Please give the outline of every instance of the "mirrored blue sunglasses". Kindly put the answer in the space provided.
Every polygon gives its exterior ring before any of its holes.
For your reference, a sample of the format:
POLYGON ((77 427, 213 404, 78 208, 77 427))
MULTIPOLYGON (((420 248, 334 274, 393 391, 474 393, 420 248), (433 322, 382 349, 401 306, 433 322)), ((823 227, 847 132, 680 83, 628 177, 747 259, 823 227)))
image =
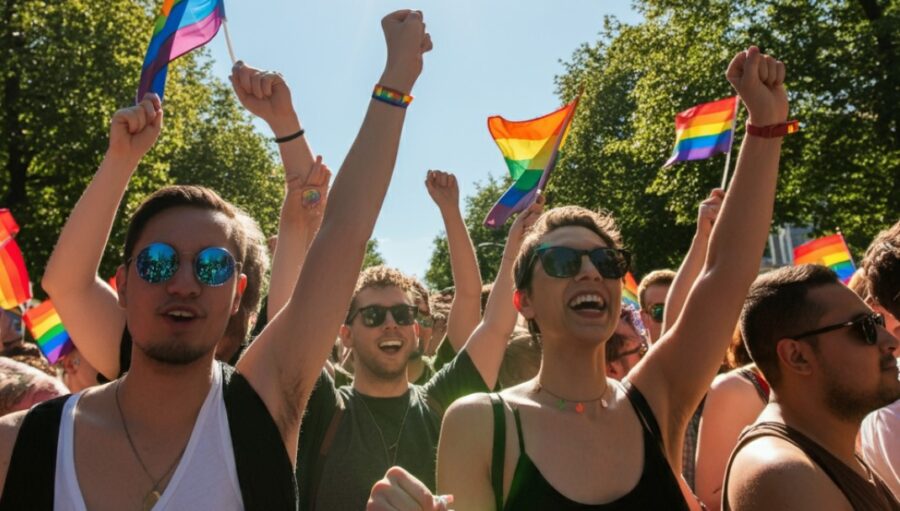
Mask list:
MULTIPOLYGON (((127 265, 134 261, 137 273, 142 280, 153 284, 165 282, 172 278, 178 270, 180 261, 178 252, 170 245, 160 242, 150 244, 139 252, 136 257, 129 258, 127 265)), ((217 287, 223 285, 235 274, 236 268, 240 265, 226 248, 220 247, 207 247, 200 251, 194 256, 193 263, 194 273, 197 279, 201 284, 211 287, 217 287)))

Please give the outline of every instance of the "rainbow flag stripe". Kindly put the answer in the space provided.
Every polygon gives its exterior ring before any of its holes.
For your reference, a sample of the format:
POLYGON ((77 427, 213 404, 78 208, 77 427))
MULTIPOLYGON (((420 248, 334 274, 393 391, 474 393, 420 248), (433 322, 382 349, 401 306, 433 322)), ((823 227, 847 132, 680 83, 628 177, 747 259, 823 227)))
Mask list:
POLYGON ((21 251, 16 241, 11 238, 0 244, 0 306, 4 309, 12 309, 29 300, 31 295, 29 278, 21 251))
POLYGON ((19 232, 19 227, 12 215, 9 209, 4 208, 0 208, 0 244, 2 244, 13 237, 17 233, 19 232))
POLYGON ((505 224, 511 215, 524 209, 533 202, 538 190, 544 188, 556 163, 559 150, 563 147, 569 131, 580 96, 561 108, 541 117, 525 121, 509 121, 500 116, 488 117, 488 128, 492 137, 500 149, 514 182, 513 186, 504 193, 488 214, 484 222, 485 227, 498 228, 505 224))
POLYGON ((622 291, 622 303, 630 305, 635 309, 639 311, 640 307, 638 297, 638 286, 636 281, 631 272, 627 272, 624 278, 624 283, 622 291))
POLYGON ((147 92, 155 92, 161 99, 164 94, 168 64, 179 57, 209 42, 217 33, 225 17, 224 0, 164 0, 161 13, 156 19, 153 32, 143 64, 136 100, 138 103, 147 92))
POLYGON ((732 146, 738 96, 734 96, 715 101, 696 105, 677 114, 675 118, 676 134, 675 150, 664 166, 669 166, 676 162, 683 161, 705 159, 719 153, 724 153, 730 151, 732 146))
POLYGON ((817 264, 826 266, 832 269, 843 283, 847 284, 855 271, 855 266, 850 252, 842 235, 839 233, 813 240, 794 248, 794 265, 809 264, 817 264))
POLYGON ((26 325, 37 343, 39 348, 51 364, 55 364, 60 358, 70 352, 74 347, 70 337, 64 328, 59 316, 50 300, 46 300, 39 305, 26 311, 23 316, 26 325))

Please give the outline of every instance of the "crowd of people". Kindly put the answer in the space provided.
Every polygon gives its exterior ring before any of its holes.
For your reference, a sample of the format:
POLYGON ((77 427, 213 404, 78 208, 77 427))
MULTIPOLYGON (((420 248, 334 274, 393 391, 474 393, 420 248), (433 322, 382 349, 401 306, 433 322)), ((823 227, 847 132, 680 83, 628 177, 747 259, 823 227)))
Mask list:
POLYGON ((53 368, 22 337, 16 313, 0 314, 0 509, 76 511, 148 509, 459 510, 900 510, 900 221, 875 238, 849 288, 824 266, 804 265, 758 273, 772 218, 784 124, 788 118, 784 63, 751 47, 736 54, 725 73, 750 115, 729 190, 715 189, 699 206, 694 241, 677 272, 663 269, 647 274, 638 288, 640 309, 622 305, 622 282, 632 261, 611 216, 571 204, 547 209, 541 194, 511 225, 495 281, 485 285, 460 208, 458 183, 450 172, 427 171, 424 186, 444 219, 454 287, 432 293, 414 278, 385 265, 359 270, 393 172, 409 97, 432 43, 421 12, 402 10, 382 19, 388 59, 354 143, 331 184, 332 170, 311 148, 283 76, 238 62, 230 79, 240 103, 272 129, 284 165, 285 193, 276 239, 267 240, 252 217, 201 185, 166 186, 149 196, 131 216, 114 288, 97 274, 119 207, 132 175, 163 129, 164 109, 154 94, 112 116, 107 155, 60 233, 41 282, 76 346, 53 368))

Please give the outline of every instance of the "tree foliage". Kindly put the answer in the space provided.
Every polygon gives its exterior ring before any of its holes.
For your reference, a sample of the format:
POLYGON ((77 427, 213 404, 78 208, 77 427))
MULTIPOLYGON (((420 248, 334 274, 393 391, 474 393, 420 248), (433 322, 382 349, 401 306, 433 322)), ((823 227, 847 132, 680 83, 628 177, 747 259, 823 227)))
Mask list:
MULTIPOLYGON (((0 75, 4 85, 0 104, 0 204, 11 209, 22 229, 18 240, 24 252, 32 280, 38 282, 63 223, 100 163, 107 145, 109 121, 115 110, 134 103, 134 96, 157 2, 146 0, 71 0, 64 2, 32 0, 5 0, 0 7, 0 75)), ((224 83, 212 78, 209 53, 203 50, 182 57, 170 66, 165 101, 165 127, 159 140, 134 174, 108 244, 100 275, 111 275, 120 261, 126 221, 146 195, 166 184, 201 184, 212 187, 227 199, 246 209, 270 235, 275 232, 282 191, 280 172, 268 142, 253 130, 250 120, 224 83)))
POLYGON ((384 265, 385 261, 378 249, 378 243, 377 239, 372 239, 367 242, 366 250, 362 266, 362 270, 373 266, 384 265))
MULTIPOLYGON (((502 194, 513 183, 508 175, 500 181, 490 175, 485 183, 475 183, 476 192, 465 199, 464 218, 471 238, 476 250, 482 281, 486 283, 491 282, 495 279, 502 255, 504 245, 511 222, 498 229, 487 228, 482 223, 493 205, 502 194)), ((452 272, 446 234, 442 233, 434 239, 434 246, 428 270, 425 275, 426 284, 433 289, 442 289, 453 286, 452 272)))
MULTIPOLYGON (((626 25, 607 17, 597 42, 577 48, 557 82, 560 99, 568 101, 583 87, 584 93, 570 137, 549 187, 557 204, 575 204, 612 211, 628 245, 635 252, 637 273, 677 265, 690 242, 698 203, 720 182, 725 156, 661 168, 672 148, 674 115, 687 107, 733 94, 723 74, 734 53, 754 43, 787 63, 791 116, 801 120, 802 132, 785 140, 775 212, 775 223, 811 224, 816 234, 842 229, 851 247, 859 254, 876 232, 900 218, 900 64, 897 36, 900 32, 900 2, 867 0, 768 0, 677 2, 669 0, 641 0, 634 5, 645 18, 640 24, 626 25)), ((746 113, 739 115, 736 145, 740 143, 746 113)))

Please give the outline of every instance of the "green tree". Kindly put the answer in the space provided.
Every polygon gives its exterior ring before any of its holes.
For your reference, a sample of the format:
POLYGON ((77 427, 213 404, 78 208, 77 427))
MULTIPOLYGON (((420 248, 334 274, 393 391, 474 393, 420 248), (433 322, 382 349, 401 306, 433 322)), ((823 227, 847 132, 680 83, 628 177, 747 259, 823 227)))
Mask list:
MULTIPOLYGON (((549 188, 558 203, 572 203, 611 211, 618 221, 627 245, 636 253, 636 273, 677 264, 690 242, 697 205, 720 180, 725 156, 661 168, 672 148, 674 113, 693 105, 733 94, 723 74, 732 55, 752 43, 787 62, 791 115, 802 122, 802 132, 785 140, 774 223, 811 224, 817 235, 841 227, 855 252, 863 251, 874 234, 900 217, 900 64, 897 36, 900 32, 900 5, 896 0, 881 2, 870 0, 767 0, 679 2, 668 0, 642 0, 634 4, 645 20, 633 26, 606 18, 599 41, 578 48, 557 81, 560 98, 567 102, 582 86, 585 92, 568 142, 549 188)), ((736 144, 740 144, 745 113, 740 113, 736 144)))
POLYGON ((385 261, 378 249, 378 243, 377 239, 370 239, 367 243, 362 269, 370 268, 371 266, 384 265, 385 261))
MULTIPOLYGON (((486 283, 491 282, 495 279, 502 255, 504 245, 511 221, 499 229, 486 228, 483 224, 484 219, 496 201, 513 182, 507 174, 501 181, 490 175, 485 183, 475 183, 475 193, 465 199, 465 222, 476 250, 482 281, 486 283)), ((433 289, 442 289, 453 286, 453 280, 446 234, 443 233, 434 238, 434 246, 428 270, 425 275, 426 284, 433 289)))
MULTIPOLYGON (((0 117, 0 204, 11 209, 22 228, 19 238, 33 282, 38 282, 62 225, 101 161, 107 144, 109 120, 116 109, 132 104, 157 2, 146 0, 75 0, 64 2, 29 0, 6 0, 0 7, 0 78, 3 82, 0 117)), ((264 138, 253 130, 249 116, 239 107, 228 86, 212 78, 209 53, 203 50, 185 56, 170 66, 165 101, 166 124, 160 139, 135 172, 113 231, 100 274, 111 275, 120 261, 126 220, 145 196, 165 184, 206 184, 248 211, 270 235, 275 232, 282 190, 273 151, 264 138)))

